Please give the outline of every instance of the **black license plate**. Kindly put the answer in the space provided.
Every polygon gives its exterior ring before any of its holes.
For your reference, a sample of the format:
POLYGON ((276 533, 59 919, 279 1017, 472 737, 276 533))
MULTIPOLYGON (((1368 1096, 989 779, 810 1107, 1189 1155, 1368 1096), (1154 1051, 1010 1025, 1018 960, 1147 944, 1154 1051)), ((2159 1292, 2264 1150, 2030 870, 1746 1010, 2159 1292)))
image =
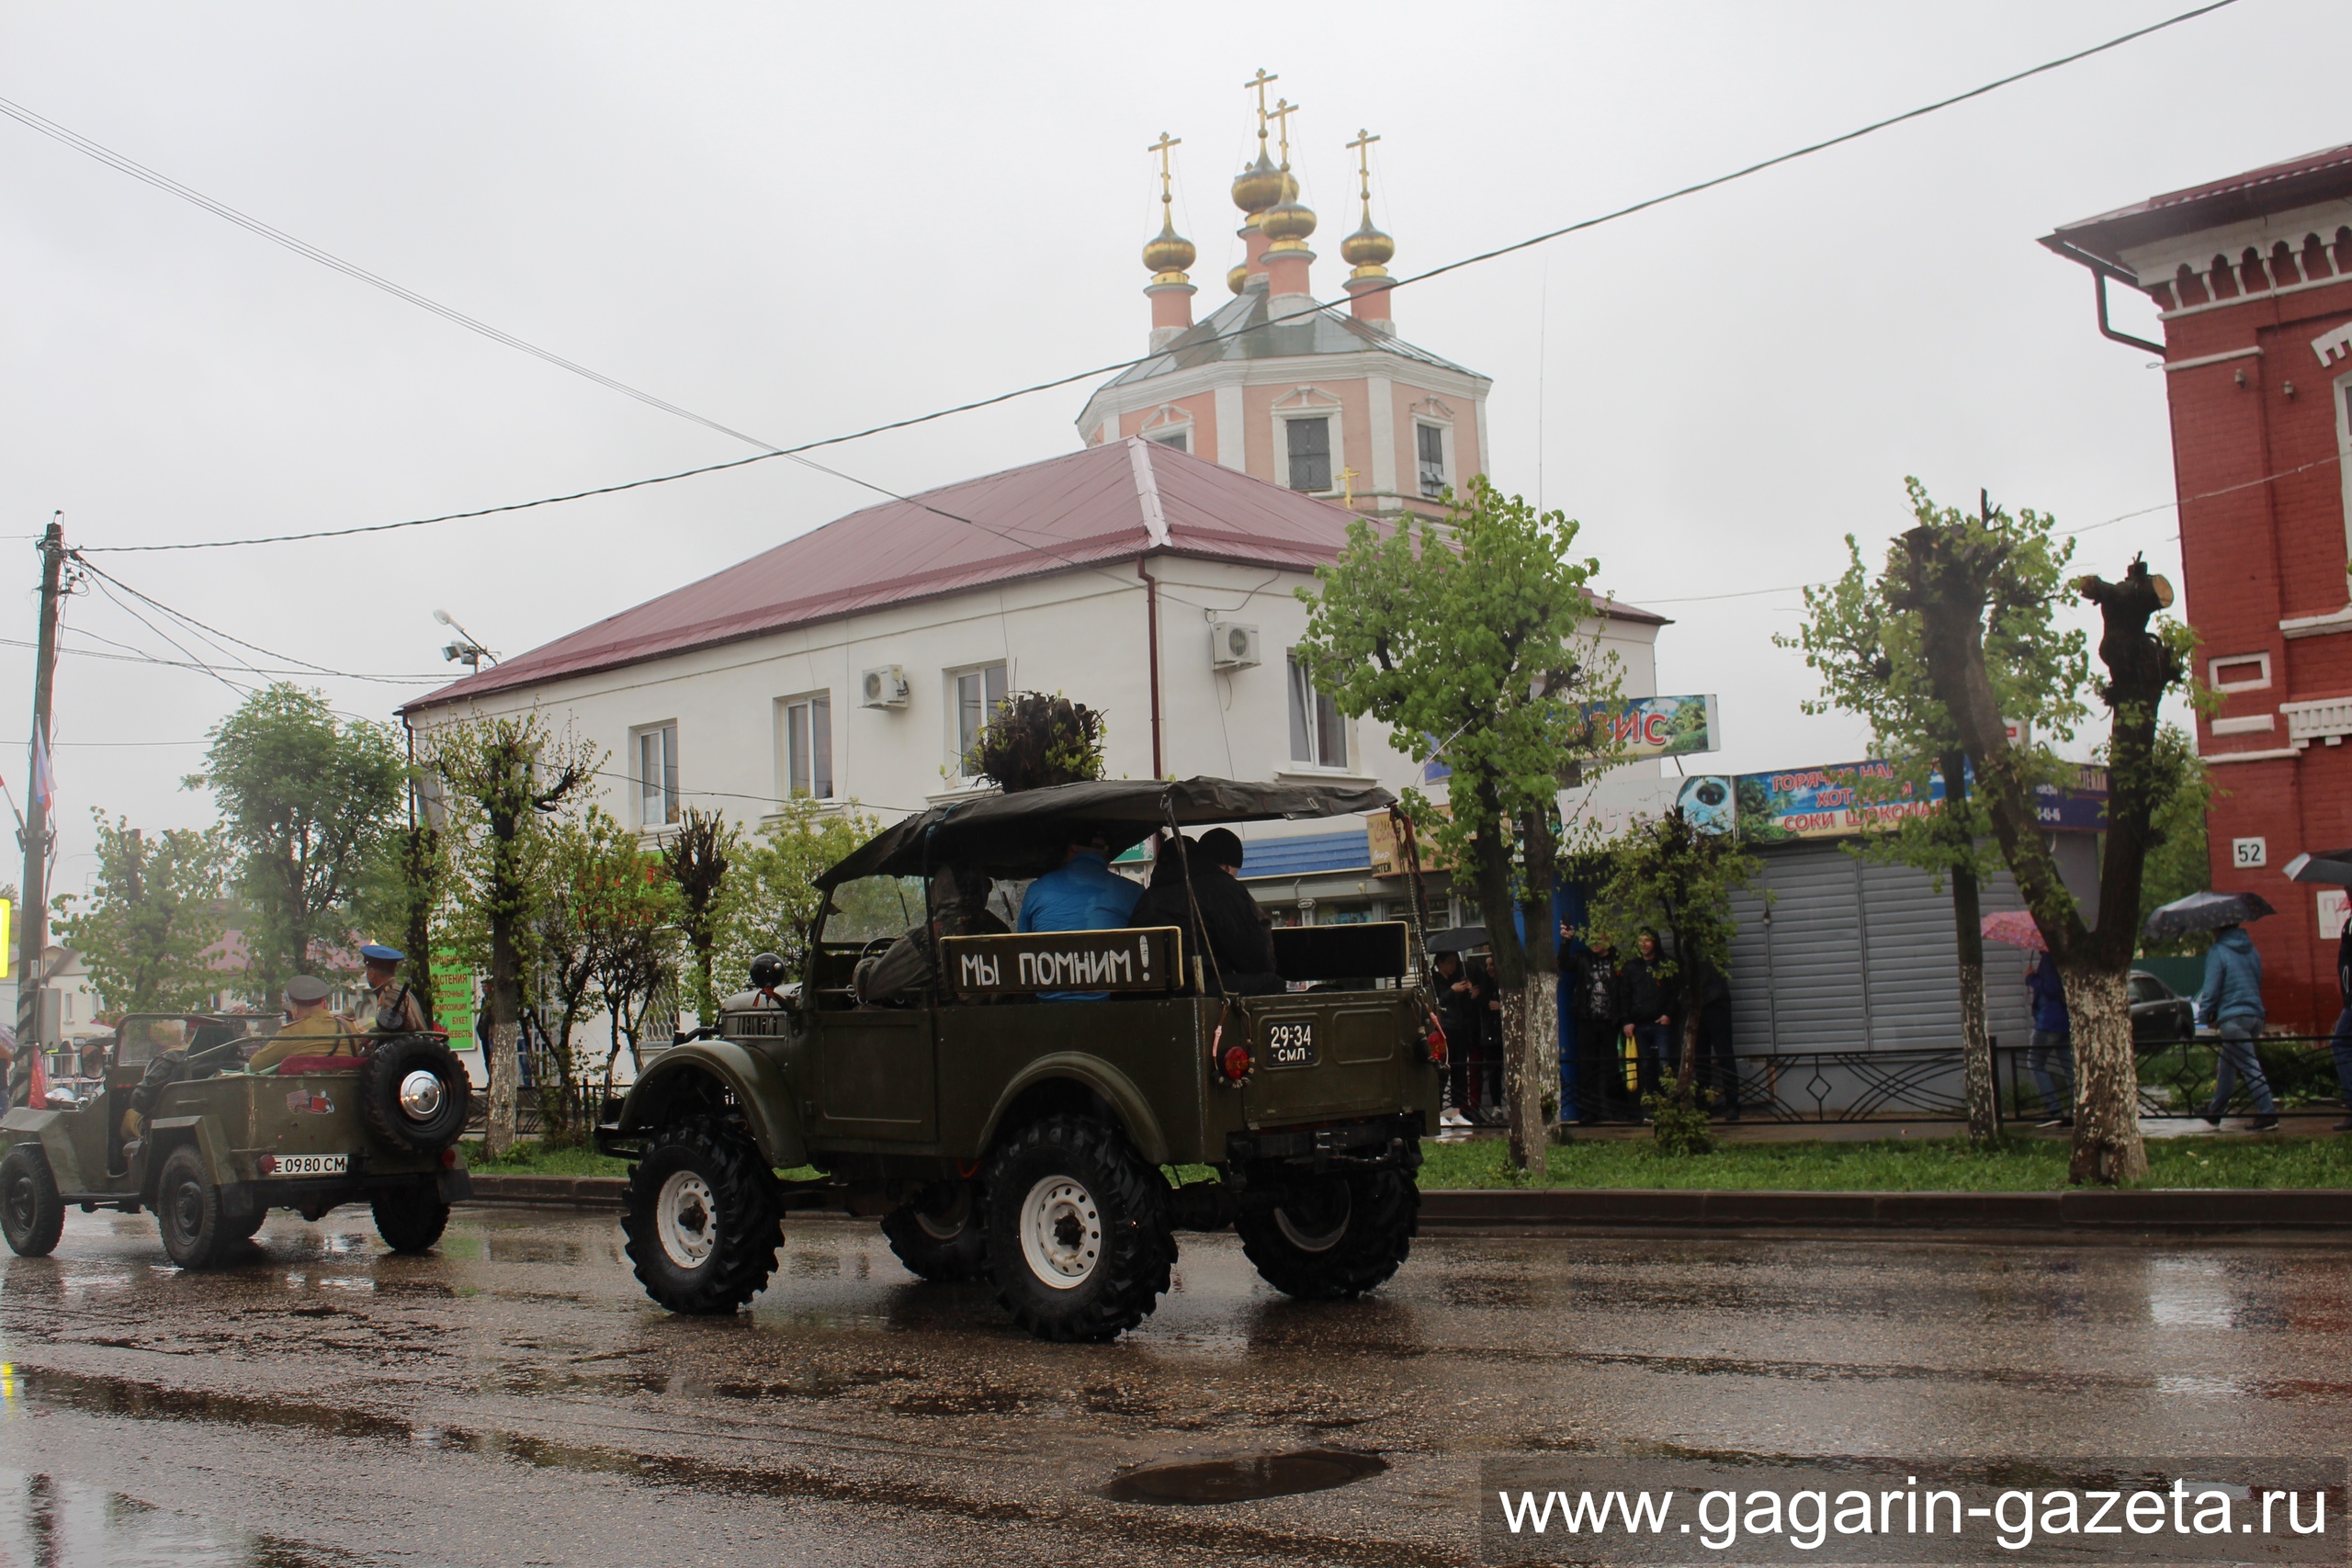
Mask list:
POLYGON ((1269 1025, 1266 1044, 1267 1065, 1273 1068, 1311 1066, 1317 1065, 1317 1057, 1313 1022, 1278 1022, 1269 1025))

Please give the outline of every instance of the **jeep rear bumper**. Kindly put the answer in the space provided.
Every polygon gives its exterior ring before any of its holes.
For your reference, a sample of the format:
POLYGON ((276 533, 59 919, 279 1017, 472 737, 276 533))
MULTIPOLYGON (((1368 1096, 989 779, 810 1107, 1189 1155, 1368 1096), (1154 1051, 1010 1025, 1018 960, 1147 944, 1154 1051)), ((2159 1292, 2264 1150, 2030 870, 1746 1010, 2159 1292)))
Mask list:
POLYGON ((1226 1156, 1231 1183, 1241 1185, 1244 1172, 1254 1167, 1276 1166, 1316 1172, 1398 1168, 1414 1171, 1421 1163, 1422 1116, 1419 1111, 1361 1121, 1292 1129, 1269 1129, 1228 1134, 1226 1156))
POLYGON ((317 1178, 273 1178, 226 1184, 220 1190, 222 1209, 232 1215, 244 1216, 262 1209, 292 1209, 312 1218, 345 1204, 371 1201, 379 1192, 411 1190, 430 1180, 446 1204, 468 1201, 474 1195, 469 1174, 462 1168, 317 1178))

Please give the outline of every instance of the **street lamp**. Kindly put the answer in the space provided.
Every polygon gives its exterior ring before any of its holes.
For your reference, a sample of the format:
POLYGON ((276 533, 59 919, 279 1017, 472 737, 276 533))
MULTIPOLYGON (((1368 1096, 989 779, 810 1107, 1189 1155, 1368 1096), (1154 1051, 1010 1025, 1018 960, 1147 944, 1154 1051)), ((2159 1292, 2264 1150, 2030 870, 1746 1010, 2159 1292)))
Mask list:
POLYGON ((458 639, 445 646, 443 651, 447 660, 466 662, 470 672, 478 672, 481 662, 486 660, 494 664, 497 657, 477 640, 445 609, 436 608, 434 613, 435 621, 452 628, 458 634, 458 639))

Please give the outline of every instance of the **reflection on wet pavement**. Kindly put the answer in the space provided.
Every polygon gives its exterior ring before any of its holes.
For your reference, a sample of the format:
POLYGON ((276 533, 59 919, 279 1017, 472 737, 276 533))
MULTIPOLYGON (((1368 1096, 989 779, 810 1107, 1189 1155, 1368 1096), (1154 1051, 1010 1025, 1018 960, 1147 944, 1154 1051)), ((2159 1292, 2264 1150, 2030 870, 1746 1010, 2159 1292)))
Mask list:
POLYGON ((0 1531, 19 1562, 730 1563, 1464 1562, 1476 1554, 1470 1500, 1480 1459, 1544 1452, 2068 1454, 2334 1451, 2352 1392, 2352 1266, 2332 1247, 2297 1244, 1985 1242, 1887 1237, 1422 1239, 1393 1286, 1359 1303, 1291 1303, 1261 1284, 1229 1236, 1186 1237, 1173 1291, 1139 1332, 1113 1346, 1045 1346, 1010 1329, 986 1285, 928 1286, 904 1273, 871 1223, 795 1218, 775 1285, 750 1314, 710 1321, 667 1317, 637 1291, 609 1213, 463 1211, 435 1256, 398 1258, 343 1213, 313 1226, 282 1215, 225 1271, 186 1276, 165 1263, 149 1219, 74 1214, 56 1257, 0 1263, 0 1463, 17 1468, 0 1531))

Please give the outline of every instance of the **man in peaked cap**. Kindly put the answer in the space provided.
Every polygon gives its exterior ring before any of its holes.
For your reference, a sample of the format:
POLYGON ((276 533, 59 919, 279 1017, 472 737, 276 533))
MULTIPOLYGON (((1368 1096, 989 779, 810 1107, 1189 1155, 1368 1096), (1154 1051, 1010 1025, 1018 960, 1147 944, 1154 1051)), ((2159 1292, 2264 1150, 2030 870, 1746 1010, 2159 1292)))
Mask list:
POLYGON ((409 984, 397 981, 397 969, 406 956, 399 950, 383 944, 368 944, 359 949, 366 971, 365 988, 355 1008, 355 1021, 361 1030, 388 1034, 426 1032, 430 1027, 422 1005, 409 984))
POLYGON ((356 1051, 356 1043, 350 1024, 329 1009, 329 987, 315 976, 298 975, 288 981, 283 998, 289 1023, 272 1040, 255 1052, 247 1063, 248 1070, 257 1072, 272 1067, 291 1055, 335 1055, 356 1051))

